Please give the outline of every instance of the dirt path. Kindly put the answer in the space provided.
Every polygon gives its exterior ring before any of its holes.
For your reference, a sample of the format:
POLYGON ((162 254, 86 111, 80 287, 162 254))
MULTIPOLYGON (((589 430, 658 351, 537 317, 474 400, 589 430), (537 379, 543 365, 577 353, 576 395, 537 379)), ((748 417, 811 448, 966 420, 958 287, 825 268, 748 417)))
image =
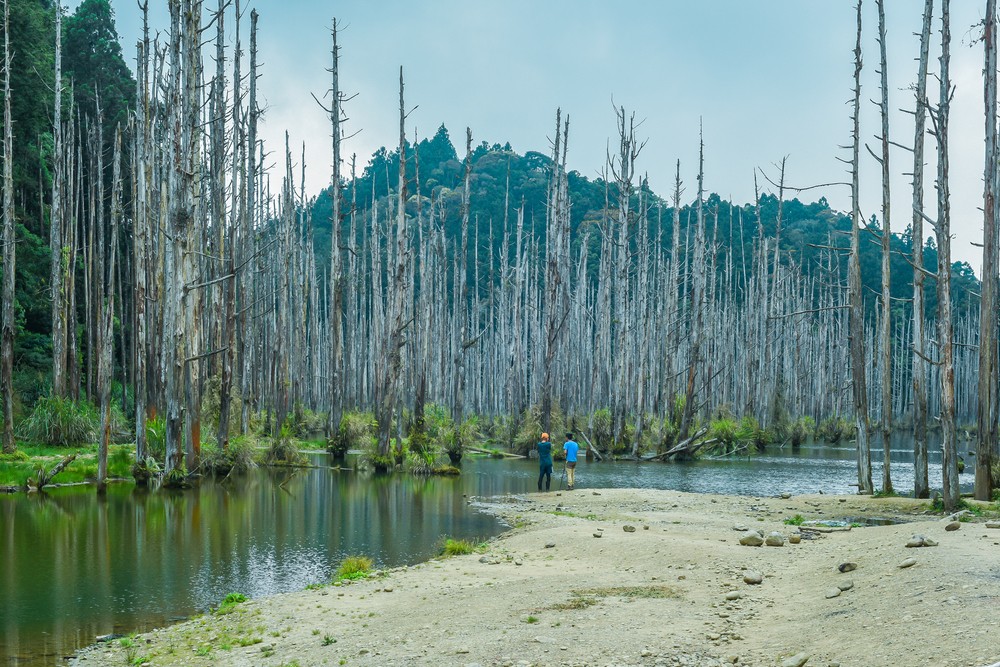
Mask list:
POLYGON ((708 495, 649 490, 580 490, 495 499, 487 507, 516 527, 477 554, 432 561, 345 586, 332 586, 243 603, 232 614, 204 617, 139 636, 131 649, 114 642, 90 648, 73 663, 82 666, 135 664, 174 665, 292 666, 335 665, 365 666, 454 665, 462 666, 751 665, 979 667, 1000 661, 1000 532, 976 517, 950 532, 941 517, 923 514, 926 504, 910 500, 816 495, 785 499, 708 495), (879 516, 911 522, 824 534, 780 547, 742 547, 736 526, 790 535, 799 529, 782 521, 798 514, 808 520, 879 516), (910 549, 904 545, 917 532, 939 545, 910 549), (762 584, 746 584, 743 577, 750 571, 762 574, 762 584), (858 569, 842 574, 837 566, 850 562, 858 569), (907 557, 917 560, 910 568, 898 567, 907 557))

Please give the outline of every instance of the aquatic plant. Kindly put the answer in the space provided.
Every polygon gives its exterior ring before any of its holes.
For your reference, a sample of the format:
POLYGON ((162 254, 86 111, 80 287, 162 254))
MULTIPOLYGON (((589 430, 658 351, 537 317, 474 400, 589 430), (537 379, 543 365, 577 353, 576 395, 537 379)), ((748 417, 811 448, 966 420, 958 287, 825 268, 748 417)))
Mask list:
POLYGON ((801 416, 789 425, 786 434, 793 446, 799 446, 809 438, 815 430, 815 422, 810 416, 801 416))

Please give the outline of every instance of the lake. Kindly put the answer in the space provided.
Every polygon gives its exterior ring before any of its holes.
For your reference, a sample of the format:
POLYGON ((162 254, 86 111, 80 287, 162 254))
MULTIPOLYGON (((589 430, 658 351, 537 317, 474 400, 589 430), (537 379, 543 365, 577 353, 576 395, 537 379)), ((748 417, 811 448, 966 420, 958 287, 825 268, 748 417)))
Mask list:
MULTIPOLYGON (((379 477, 325 467, 291 470, 262 468, 234 482, 205 481, 189 491, 143 491, 128 483, 110 485, 106 497, 98 497, 92 487, 55 489, 43 494, 0 495, 0 652, 11 666, 57 665, 101 634, 142 631, 206 611, 231 591, 253 598, 301 589, 312 583, 329 583, 342 557, 359 554, 371 556, 380 568, 420 562, 436 554, 445 537, 483 539, 499 534, 504 528, 494 517, 476 511, 469 503, 471 497, 534 492, 538 465, 533 460, 465 459, 461 476, 424 478, 398 474, 379 477)), ((633 487, 747 495, 773 495, 779 493, 854 493, 855 451, 848 444, 775 448, 743 458, 665 464, 628 462, 579 463, 576 488, 633 487)), ((897 491, 912 491, 912 455, 908 441, 901 438, 893 443, 893 480, 897 491)), ((931 455, 931 485, 941 488, 940 452, 931 455)), ((873 450, 875 486, 881 485, 881 450, 873 450)), ((964 490, 972 490, 974 459, 960 478, 964 490)), ((559 489, 561 468, 557 461, 552 490, 559 489)), ((328 457, 319 453, 313 460, 325 466, 328 457)), ((973 446, 962 442, 962 452, 973 446)))

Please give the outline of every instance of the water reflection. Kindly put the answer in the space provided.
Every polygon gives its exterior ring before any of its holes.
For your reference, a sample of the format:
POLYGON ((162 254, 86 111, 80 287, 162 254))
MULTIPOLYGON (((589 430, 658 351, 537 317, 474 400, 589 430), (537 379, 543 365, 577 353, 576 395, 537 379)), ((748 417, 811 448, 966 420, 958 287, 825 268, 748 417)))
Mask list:
MULTIPOLYGON (((467 460, 458 478, 373 477, 336 469, 259 470, 237 482, 205 482, 190 492, 149 492, 126 485, 112 485, 106 497, 98 498, 91 489, 57 489, 44 494, 0 496, 0 653, 19 665, 53 665, 100 634, 148 629, 206 609, 234 590, 256 598, 330 580, 337 563, 348 554, 367 554, 383 567, 416 562, 433 555, 443 537, 485 538, 503 529, 495 520, 468 507, 468 497, 534 492, 538 467, 532 460, 467 460)), ((777 449, 745 459, 705 460, 683 464, 581 463, 577 475, 579 487, 637 487, 759 495, 792 492, 852 493, 855 476, 854 449, 845 445, 777 449)), ((912 454, 906 441, 894 442, 892 472, 896 488, 905 491, 912 487, 912 454)), ((940 452, 931 456, 931 484, 940 488, 940 452)), ((967 490, 973 482, 972 464, 960 480, 967 490)), ((879 484, 882 470, 876 462, 873 478, 879 484)), ((558 463, 552 488, 560 484, 558 463)))

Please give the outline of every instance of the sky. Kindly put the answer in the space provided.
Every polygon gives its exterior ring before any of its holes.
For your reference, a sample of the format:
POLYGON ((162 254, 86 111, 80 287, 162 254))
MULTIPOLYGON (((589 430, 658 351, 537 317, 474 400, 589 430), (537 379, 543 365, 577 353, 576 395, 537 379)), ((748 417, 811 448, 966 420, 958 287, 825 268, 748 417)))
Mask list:
MULTIPOLYGON (((332 162, 329 120, 311 96, 323 97, 329 89, 330 27, 335 15, 340 26, 340 88, 353 97, 346 105, 344 159, 356 152, 359 171, 377 148, 398 143, 398 67, 404 68, 408 136, 430 137, 444 122, 460 155, 466 126, 472 129, 474 143, 510 143, 517 152, 548 150, 558 107, 570 117, 568 167, 592 178, 600 174, 616 138, 615 107, 623 107, 641 122, 637 135, 647 142, 636 163, 655 191, 666 197, 672 191, 676 160, 680 160, 686 200, 695 198, 700 124, 704 131, 705 189, 742 203, 753 201, 756 168, 777 182, 777 164, 787 155, 786 183, 796 188, 850 180, 842 159, 850 159, 852 83, 856 19, 854 2, 807 0, 616 0, 429 0, 422 2, 395 0, 240 0, 259 12, 260 90, 266 109, 261 135, 278 160, 288 130, 296 161, 306 145, 307 191, 316 194, 329 183, 332 162)), ((982 186, 984 138, 981 26, 985 2, 952 2, 952 105, 950 149, 953 259, 968 261, 979 275, 982 234, 982 186)), ((913 90, 923 1, 893 0, 886 7, 891 140, 908 147, 913 145, 913 90)), ((864 0, 861 136, 877 154, 880 150, 878 50, 876 3, 864 0)), ((900 232, 911 222, 911 152, 894 146, 890 160, 892 175, 891 227, 900 232)), ((863 215, 882 217, 881 166, 862 148, 861 207, 863 215)), ((134 0, 112 0, 127 62, 134 67, 135 42, 141 36, 141 15, 134 0)), ((850 188, 842 185, 801 192, 807 202, 824 196, 836 210, 850 211, 850 188)), ((928 137, 925 207, 935 218, 935 145, 928 137)), ((151 1, 151 25, 164 36, 169 25, 165 0, 151 1)), ((935 18, 930 70, 939 70, 940 22, 935 18)), ((928 93, 933 102, 939 97, 937 79, 931 78, 928 93)), ((248 43, 249 11, 242 26, 244 48, 248 43)), ((762 191, 777 190, 758 174, 762 191)), ((232 44, 233 19, 226 23, 232 44)), ((72 11, 80 0, 66 2, 72 11)))

